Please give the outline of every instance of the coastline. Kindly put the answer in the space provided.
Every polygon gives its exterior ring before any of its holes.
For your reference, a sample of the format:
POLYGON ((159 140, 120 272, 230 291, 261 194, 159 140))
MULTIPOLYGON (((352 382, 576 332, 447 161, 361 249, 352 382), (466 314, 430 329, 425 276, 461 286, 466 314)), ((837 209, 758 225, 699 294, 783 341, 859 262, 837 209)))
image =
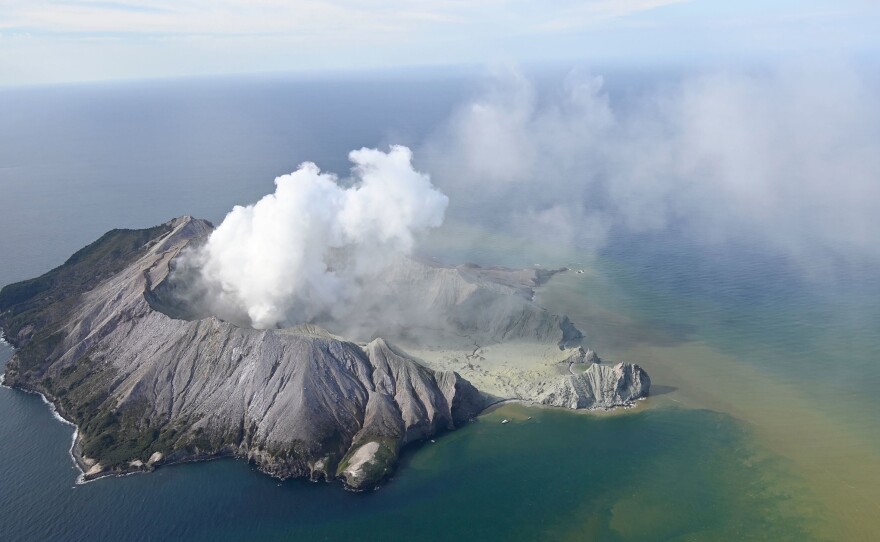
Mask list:
MULTIPOLYGON (((79 473, 75 480, 75 485, 81 485, 102 479, 149 473, 160 467, 209 461, 226 458, 242 459, 249 463, 247 458, 229 451, 216 454, 185 457, 159 463, 147 464, 109 471, 102 471, 91 475, 87 474, 92 467, 84 462, 79 451, 79 427, 60 413, 56 405, 42 392, 24 388, 4 385, 5 371, 0 376, 0 386, 11 390, 39 396, 42 402, 47 405, 54 420, 73 427, 68 454, 79 473)), ((609 408, 572 409, 542 404, 530 399, 516 398, 499 398, 488 403, 474 418, 490 414, 499 409, 509 405, 519 405, 525 407, 559 411, 582 415, 612 415, 625 413, 638 407, 638 401, 643 401, 648 398, 642 398, 630 404, 609 408)), ((270 472, 265 471, 256 466, 260 472, 278 480, 285 480, 270 472)), ((336 479, 326 479, 327 482, 332 482, 336 479)))
POLYGON ((54 419, 65 425, 73 426, 74 430, 71 437, 71 443, 68 449, 68 453, 79 473, 75 482, 78 485, 85 483, 92 480, 85 478, 85 474, 84 465, 78 456, 75 451, 78 444, 79 432, 79 428, 76 424, 62 416, 59 412, 55 404, 51 401, 42 393, 38 391, 17 387, 9 386, 5 384, 5 370, 0 376, 0 387, 33 395, 37 395, 48 408, 54 419))
MULTIPOLYGON (((62 424, 73 427, 70 446, 68 450, 68 454, 79 473, 75 480, 75 485, 81 485, 104 478, 126 476, 135 474, 152 472, 156 468, 133 467, 123 470, 100 472, 93 475, 87 475, 88 471, 91 467, 83 461, 81 455, 78 451, 80 446, 78 425, 62 416, 54 402, 41 392, 20 387, 14 387, 3 384, 1 380, 5 380, 5 372, 0 374, 0 386, 10 390, 39 396, 42 401, 48 408, 54 419, 62 424)), ((232 456, 232 454, 198 458, 189 458, 179 461, 172 461, 162 464, 163 466, 177 464, 202 461, 232 456)))
MULTIPOLYGON (((508 404, 519 404, 527 408, 542 407, 548 409, 558 409, 590 415, 606 415, 630 411, 638 405, 635 401, 610 408, 600 407, 576 409, 543 404, 529 396, 534 384, 572 372, 561 367, 565 352, 554 345, 528 341, 482 345, 476 344, 472 351, 449 349, 416 350, 417 354, 429 354, 419 361, 432 370, 453 370, 461 373, 478 388, 486 401, 476 417, 487 415, 508 404)), ((64 411, 46 391, 24 387, 19 383, 14 386, 4 386, 40 396, 56 420, 74 427, 68 452, 78 472, 75 483, 79 485, 102 478, 149 472, 161 466, 194 462, 230 457, 250 462, 248 450, 228 448, 209 453, 187 453, 181 450, 166 457, 161 455, 151 461, 133 460, 128 464, 107 468, 102 466, 100 458, 83 458, 80 428, 65 416, 64 411)), ((271 472, 261 469, 258 464, 258 471, 278 479, 284 479, 271 472)), ((2 337, 3 342, 14 352, 15 348, 2 337)), ((5 381, 5 370, 0 377, 5 381)))
POLYGON ((637 409, 640 411, 651 407, 644 403, 651 397, 650 392, 647 397, 642 397, 623 405, 614 406, 610 408, 600 407, 582 408, 574 409, 540 403, 530 399, 516 398, 499 399, 487 405, 477 416, 482 416, 509 405, 518 405, 527 408, 531 408, 564 412, 576 415, 601 416, 607 416, 622 415, 632 413, 627 411, 632 411, 637 409), (645 406, 640 409, 640 404, 645 406))
MULTIPOLYGON (((41 400, 48 408, 53 418, 57 421, 65 425, 72 426, 74 430, 71 436, 71 441, 68 450, 68 454, 79 473, 75 480, 75 485, 81 485, 105 476, 99 475, 87 479, 87 467, 77 451, 79 446, 79 429, 78 425, 63 416, 54 402, 49 399, 44 393, 34 390, 21 387, 14 387, 5 384, 5 364, 3 370, 0 374, 0 387, 15 391, 39 396, 41 400)), ((15 349, 5 338, 1 329, 0 331, 0 347, 5 347, 10 349, 14 353, 15 349)), ((137 471, 118 473, 121 476, 137 473, 137 471)), ((117 475, 116 473, 106 473, 106 476, 110 476, 117 475)))

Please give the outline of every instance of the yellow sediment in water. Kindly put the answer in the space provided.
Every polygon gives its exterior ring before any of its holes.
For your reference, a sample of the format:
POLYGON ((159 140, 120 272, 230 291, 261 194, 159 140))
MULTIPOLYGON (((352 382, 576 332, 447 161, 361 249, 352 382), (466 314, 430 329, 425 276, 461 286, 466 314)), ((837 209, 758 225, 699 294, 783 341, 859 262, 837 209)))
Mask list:
POLYGON ((539 302, 552 311, 568 314, 581 329, 593 330, 596 336, 607 333, 611 348, 599 353, 612 356, 616 360, 640 363, 651 375, 653 388, 660 393, 647 400, 649 408, 675 405, 688 408, 704 408, 728 414, 746 423, 762 446, 782 457, 813 494, 795 502, 802 502, 805 509, 798 511, 805 516, 817 514, 817 510, 807 503, 817 502, 821 507, 817 521, 812 522, 816 538, 836 540, 877 540, 880 532, 880 452, 853 427, 831 418, 810 396, 808 391, 762 370, 759 364, 744 363, 701 341, 674 341, 652 336, 650 331, 598 301, 572 295, 577 289, 573 277, 562 277, 541 289, 539 302))
MULTIPOLYGON (((673 405, 689 408, 705 408, 730 415, 744 422, 759 444, 785 461, 785 468, 778 473, 768 473, 767 484, 785 485, 788 472, 799 479, 786 489, 812 493, 792 500, 790 505, 800 507, 796 512, 809 519, 816 538, 835 540, 880 540, 880 449, 877 442, 864 435, 860 426, 871 420, 871 413, 860 412, 857 399, 842 396, 839 403, 822 404, 811 396, 809 389, 761 369, 761 360, 742 361, 704 342, 672 337, 657 326, 632 319, 620 305, 626 301, 614 297, 628 292, 610 293, 609 279, 586 264, 556 277, 538 291, 536 300, 552 312, 568 315, 578 327, 598 340, 587 343, 600 347, 600 354, 613 360, 641 363, 651 376, 654 389, 660 392, 638 407, 657 408, 673 405)), ((493 254, 514 248, 534 255, 535 261, 565 262, 577 260, 578 254, 551 246, 520 246, 504 235, 490 235, 485 232, 465 230, 449 239, 469 238, 475 246, 490 247, 493 254)), ((572 537, 579 540, 589 529, 572 537)))
POLYGON ((688 407, 707 408, 729 414, 748 423, 762 444, 790 461, 826 509, 824 516, 818 524, 820 537, 838 540, 873 540, 880 531, 880 462, 879 453, 860 437, 827 416, 800 390, 768 375, 759 369, 736 361, 699 342, 690 342, 674 347, 641 346, 620 352, 622 356, 639 361, 650 368, 653 382, 678 388, 673 392, 651 399, 659 405, 670 400, 688 407))

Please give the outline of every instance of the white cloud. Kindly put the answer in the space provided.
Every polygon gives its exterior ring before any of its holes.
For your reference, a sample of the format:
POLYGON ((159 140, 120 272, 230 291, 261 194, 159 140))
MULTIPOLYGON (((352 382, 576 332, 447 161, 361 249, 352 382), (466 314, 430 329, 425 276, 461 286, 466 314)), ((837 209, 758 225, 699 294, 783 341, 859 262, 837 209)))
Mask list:
POLYGON ((693 0, 599 0, 601 1, 579 3, 566 9, 561 13, 538 24, 537 29, 547 32, 552 31, 569 30, 593 26, 617 19, 667 6, 689 2, 693 0))
POLYGON ((675 85, 644 90, 637 101, 613 100, 600 77, 578 72, 567 77, 559 100, 550 92, 540 95, 528 80, 515 73, 503 76, 482 96, 464 106, 422 151, 425 167, 452 200, 451 214, 473 218, 488 217, 520 235, 569 243, 588 252, 600 247, 611 228, 640 232, 661 230, 674 223, 702 242, 743 241, 765 245, 799 261, 880 260, 880 104, 875 85, 858 68, 841 61, 826 64, 785 66, 762 73, 722 72, 686 77, 675 85))
POLYGON ((0 31, 5 36, 0 55, 0 85, 46 82, 275 71, 341 70, 497 62, 582 61, 652 62, 711 57, 780 55, 828 50, 836 52, 877 52, 880 48, 876 31, 880 10, 863 0, 840 0, 831 12, 822 0, 805 0, 794 10, 771 3, 748 3, 672 0, 563 0, 541 3, 525 0, 372 0, 65 0, 6 0, 0 3, 0 31), (103 48, 92 47, 95 39, 116 39, 103 42, 103 48))
POLYGON ((434 0, 416 3, 403 0, 380 0, 369 2, 354 0, 300 0, 293 2, 270 0, 210 0, 72 1, 35 0, 7 3, 0 10, 0 28, 16 32, 25 30, 50 34, 70 34, 191 35, 195 34, 220 36, 290 34, 343 37, 352 33, 361 37, 371 34, 407 35, 425 27, 444 27, 465 26, 491 28, 500 20, 514 34, 540 29, 570 28, 603 22, 687 0, 596 0, 585 2, 561 2, 539 6, 519 0, 494 0, 478 2, 466 2, 458 0, 434 0))

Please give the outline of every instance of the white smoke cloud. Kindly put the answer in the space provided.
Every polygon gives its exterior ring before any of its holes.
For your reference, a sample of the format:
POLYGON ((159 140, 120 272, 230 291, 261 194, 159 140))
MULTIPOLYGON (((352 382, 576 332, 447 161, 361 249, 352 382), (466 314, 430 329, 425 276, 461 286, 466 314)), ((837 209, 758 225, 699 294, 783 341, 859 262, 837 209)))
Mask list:
POLYGON ((337 330, 356 327, 355 335, 371 336, 376 329, 404 327, 423 316, 399 301, 399 291, 381 279, 400 254, 410 254, 419 235, 442 224, 450 201, 431 181, 453 197, 449 211, 463 222, 481 222, 512 237, 536 239, 544 246, 576 246, 585 259, 600 250, 616 230, 650 232, 673 228, 702 242, 758 243, 800 262, 880 261, 880 96, 862 72, 844 63, 831 67, 797 67, 756 72, 730 72, 694 75, 644 88, 622 97, 610 94, 603 78, 579 71, 568 74, 559 91, 542 91, 515 70, 499 76, 485 94, 460 108, 420 150, 420 169, 431 172, 431 178, 415 170, 407 147, 392 147, 388 153, 367 149, 352 152, 353 177, 341 180, 307 162, 293 173, 276 179, 277 190, 253 205, 234 208, 204 246, 179 261, 178 277, 195 272, 201 280, 178 280, 190 288, 176 293, 190 300, 195 312, 261 328, 313 321, 337 330))
POLYGON ((202 277, 200 299, 209 306, 209 313, 262 328, 300 323, 331 316, 356 298, 365 282, 375 277, 398 255, 411 252, 418 235, 442 224, 449 199, 431 184, 429 176, 413 169, 411 150, 402 146, 392 146, 389 152, 365 148, 349 153, 354 175, 347 187, 333 173, 322 173, 315 164, 306 162, 294 172, 275 179, 276 190, 253 205, 234 207, 204 245, 182 263, 182 268, 198 270, 202 277))
POLYGON ((552 237, 594 253, 615 228, 638 232, 663 230, 673 224, 702 242, 758 241, 795 259, 880 258, 880 115, 880 92, 865 71, 845 62, 817 63, 772 69, 694 74, 640 88, 629 87, 622 96, 610 93, 602 77, 572 71, 559 89, 538 91, 534 84, 515 70, 499 75, 485 93, 459 109, 423 148, 424 166, 443 190, 454 198, 450 212, 467 220, 488 216, 507 231, 539 238, 552 237))

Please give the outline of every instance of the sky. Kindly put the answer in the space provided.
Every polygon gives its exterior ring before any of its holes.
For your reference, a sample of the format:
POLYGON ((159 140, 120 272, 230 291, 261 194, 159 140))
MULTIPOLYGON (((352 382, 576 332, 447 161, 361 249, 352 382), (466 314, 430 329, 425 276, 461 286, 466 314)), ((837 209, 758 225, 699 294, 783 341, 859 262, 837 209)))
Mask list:
POLYGON ((880 50, 880 3, 875 0, 737 0, 561 0, 550 2, 503 0, 0 0, 0 86, 11 86, 85 81, 271 72, 309 72, 393 69, 412 66, 483 65, 488 63, 589 62, 639 64, 731 61, 816 54, 873 56, 880 50))

